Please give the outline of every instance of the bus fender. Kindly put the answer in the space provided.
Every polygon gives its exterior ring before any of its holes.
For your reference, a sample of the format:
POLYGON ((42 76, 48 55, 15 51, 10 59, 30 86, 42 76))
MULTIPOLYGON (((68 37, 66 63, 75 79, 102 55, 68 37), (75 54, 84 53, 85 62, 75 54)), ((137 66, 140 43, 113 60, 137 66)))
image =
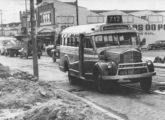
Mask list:
POLYGON ((117 67, 116 63, 112 62, 97 62, 95 65, 93 72, 94 75, 95 71, 100 72, 98 73, 102 73, 101 74, 106 76, 107 75, 115 75, 117 71, 117 67))
POLYGON ((95 74, 95 72, 99 72, 100 74, 105 75, 106 70, 107 66, 106 64, 101 63, 97 62, 94 67, 93 74, 95 74))

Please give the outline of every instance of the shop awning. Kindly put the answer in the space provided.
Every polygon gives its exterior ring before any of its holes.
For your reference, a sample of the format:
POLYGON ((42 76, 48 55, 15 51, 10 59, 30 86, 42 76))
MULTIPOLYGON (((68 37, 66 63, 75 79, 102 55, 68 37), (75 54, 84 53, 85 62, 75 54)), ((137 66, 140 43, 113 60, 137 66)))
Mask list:
POLYGON ((47 36, 53 36, 55 34, 55 30, 54 29, 44 28, 42 29, 39 31, 38 30, 37 36, 44 36, 42 37, 47 36))

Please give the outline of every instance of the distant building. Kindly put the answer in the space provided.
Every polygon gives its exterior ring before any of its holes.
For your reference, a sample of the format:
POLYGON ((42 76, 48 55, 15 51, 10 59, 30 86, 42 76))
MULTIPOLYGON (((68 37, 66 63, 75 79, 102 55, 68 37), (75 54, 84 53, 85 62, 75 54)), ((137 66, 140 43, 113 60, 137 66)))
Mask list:
POLYGON ((104 16, 105 23, 106 21, 106 17, 109 15, 122 15, 123 21, 123 22, 131 25, 136 28, 139 32, 141 39, 145 38, 146 40, 146 46, 143 47, 147 47, 147 45, 154 42, 158 40, 165 40, 165 11, 161 11, 143 10, 135 10, 137 11, 129 10, 125 11, 121 10, 116 10, 102 11, 96 10, 98 11, 92 11, 98 13, 104 16))
MULTIPOLYGON (((27 11, 27 13, 24 11, 20 11, 20 18, 22 30, 23 30, 27 33, 25 34, 30 34, 31 29, 30 16, 30 11, 27 11)), ((34 24, 36 27, 37 29, 37 24, 36 15, 36 11, 34 17, 35 18, 34 21, 35 19, 34 24)))
POLYGON ((0 36, 14 36, 20 33, 21 29, 21 23, 17 22, 12 22, 14 23, 3 24, 1 28, 0 29, 0 36))
MULTIPOLYGON (((56 39, 58 33, 67 27, 77 25, 76 7, 75 3, 67 2, 63 2, 56 0, 42 0, 42 1, 37 7, 37 36, 40 40, 41 39, 47 43, 45 44, 53 44, 55 39, 56 39)), ((103 16, 93 12, 83 7, 78 6, 78 13, 79 25, 95 23, 104 22, 104 18, 103 16)))
MULTIPOLYGON (((160 40, 165 40, 165 10, 156 10, 104 10, 89 10, 83 7, 79 6, 78 7, 78 15, 79 25, 87 24, 100 23, 106 22, 106 19, 108 15, 122 15, 123 21, 124 23, 128 23, 134 27, 138 30, 141 37, 141 39, 146 38, 146 40, 147 44, 152 43, 155 41, 160 40)), ((76 6, 77 5, 73 2, 63 2, 56 0, 40 0, 35 11, 35 15, 36 33, 37 39, 39 39, 43 41, 46 45, 50 44, 54 44, 55 39, 56 41, 57 36, 60 32, 61 31, 67 27, 77 25, 76 6)), ((27 14, 27 16, 25 12, 20 12, 20 18, 22 26, 22 28, 26 28, 27 26, 27 32, 30 33, 30 15, 28 10, 27 14)))

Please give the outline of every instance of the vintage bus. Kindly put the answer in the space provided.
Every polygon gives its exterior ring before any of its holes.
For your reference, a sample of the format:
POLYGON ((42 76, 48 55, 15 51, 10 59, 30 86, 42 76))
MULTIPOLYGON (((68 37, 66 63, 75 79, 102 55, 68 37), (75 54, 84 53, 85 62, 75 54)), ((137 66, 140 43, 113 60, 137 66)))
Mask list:
POLYGON ((68 76, 70 84, 74 84, 77 80, 77 78, 93 81, 93 82, 96 87, 98 91, 103 92, 107 91, 114 83, 121 83, 140 82, 141 89, 147 92, 150 90, 152 83, 152 76, 156 74, 153 63, 150 61, 142 61, 142 55, 140 47, 145 44, 145 41, 141 41, 137 30, 131 26, 126 24, 122 24, 122 18, 119 16, 109 16, 106 23, 95 24, 75 26, 67 28, 61 32, 60 56, 60 61, 59 66, 62 71, 68 72, 68 76))

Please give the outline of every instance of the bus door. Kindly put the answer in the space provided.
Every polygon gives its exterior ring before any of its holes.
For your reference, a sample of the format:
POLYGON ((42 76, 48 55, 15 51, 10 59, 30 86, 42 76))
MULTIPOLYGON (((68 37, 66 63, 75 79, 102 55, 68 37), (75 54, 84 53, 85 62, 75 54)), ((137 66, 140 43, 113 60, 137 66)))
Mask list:
POLYGON ((93 37, 88 36, 87 38, 86 36, 82 38, 82 42, 81 40, 81 36, 80 39, 80 46, 79 50, 80 48, 79 52, 80 57, 79 61, 80 60, 79 64, 80 62, 80 70, 79 70, 81 75, 79 75, 89 79, 92 77, 93 67, 96 61, 96 54, 93 43, 92 38, 93 37))

